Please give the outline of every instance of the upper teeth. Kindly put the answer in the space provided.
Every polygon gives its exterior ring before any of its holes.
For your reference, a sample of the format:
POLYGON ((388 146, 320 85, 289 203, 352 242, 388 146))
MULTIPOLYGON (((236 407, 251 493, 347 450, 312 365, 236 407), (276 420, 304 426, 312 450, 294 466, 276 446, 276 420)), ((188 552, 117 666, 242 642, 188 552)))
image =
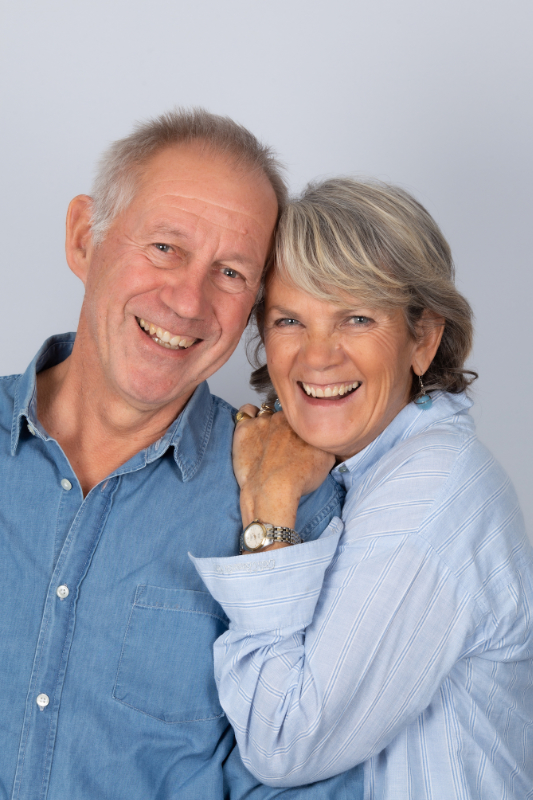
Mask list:
POLYGON ((324 388, 307 384, 302 382, 302 385, 306 393, 310 396, 321 398, 328 397, 341 396, 357 388, 361 384, 357 380, 356 382, 345 384, 330 385, 324 388))
POLYGON ((150 334, 154 342, 169 349, 184 349, 189 347, 198 340, 195 338, 187 337, 179 335, 174 335, 168 331, 163 329, 148 321, 141 318, 138 320, 140 326, 150 334))

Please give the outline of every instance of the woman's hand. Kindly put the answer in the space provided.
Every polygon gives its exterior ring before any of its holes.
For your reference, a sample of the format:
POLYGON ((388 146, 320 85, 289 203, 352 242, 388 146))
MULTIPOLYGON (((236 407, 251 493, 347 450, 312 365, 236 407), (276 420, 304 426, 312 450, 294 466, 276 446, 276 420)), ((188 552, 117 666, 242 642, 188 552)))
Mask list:
POLYGON ((283 412, 257 415, 258 409, 249 403, 240 408, 254 419, 244 419, 237 423, 233 443, 233 465, 235 474, 241 490, 240 503, 244 527, 255 518, 279 526, 294 528, 297 509, 301 496, 310 493, 320 486, 335 463, 335 457, 309 445, 299 438, 289 426, 283 412))

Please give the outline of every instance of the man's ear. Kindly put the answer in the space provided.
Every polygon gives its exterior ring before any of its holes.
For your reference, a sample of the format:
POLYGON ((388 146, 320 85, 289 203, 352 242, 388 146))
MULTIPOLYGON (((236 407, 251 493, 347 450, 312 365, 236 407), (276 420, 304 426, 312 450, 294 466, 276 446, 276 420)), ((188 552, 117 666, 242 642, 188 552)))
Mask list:
POLYGON ((66 220, 66 256, 70 269, 85 285, 93 250, 91 225, 92 213, 92 199, 86 195, 78 195, 70 202, 66 220))
POLYGON ((445 325, 445 319, 429 310, 425 309, 416 325, 417 333, 417 342, 413 354, 411 366, 416 375, 423 376, 428 369, 435 356, 441 341, 445 325))

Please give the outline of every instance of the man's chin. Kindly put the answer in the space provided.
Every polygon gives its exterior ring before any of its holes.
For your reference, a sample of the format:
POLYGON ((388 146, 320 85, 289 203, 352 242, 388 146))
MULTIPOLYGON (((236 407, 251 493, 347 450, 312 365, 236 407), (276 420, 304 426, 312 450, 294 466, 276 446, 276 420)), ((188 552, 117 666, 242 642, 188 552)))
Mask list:
POLYGON ((138 376, 136 380, 126 382, 122 387, 120 393, 127 404, 139 411, 156 411, 172 407, 178 413, 184 406, 195 390, 197 383, 180 386, 176 386, 175 382, 165 382, 160 379, 144 378, 138 376))

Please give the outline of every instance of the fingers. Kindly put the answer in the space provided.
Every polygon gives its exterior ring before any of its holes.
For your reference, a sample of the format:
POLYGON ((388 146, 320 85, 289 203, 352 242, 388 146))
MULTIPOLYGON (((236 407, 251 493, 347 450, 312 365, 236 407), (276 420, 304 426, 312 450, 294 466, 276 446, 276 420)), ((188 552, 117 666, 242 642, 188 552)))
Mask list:
POLYGON ((274 405, 267 402, 263 402, 261 405, 260 409, 258 412, 257 416, 270 415, 274 415, 275 411, 274 405))
POLYGON ((243 420, 254 418, 256 417, 259 409, 255 406, 251 404, 245 404, 239 408, 235 418, 237 424, 243 420))
POLYGON ((244 420, 253 418, 249 415, 249 414, 241 410, 239 410, 236 415, 235 418, 235 422, 236 424, 244 420))

